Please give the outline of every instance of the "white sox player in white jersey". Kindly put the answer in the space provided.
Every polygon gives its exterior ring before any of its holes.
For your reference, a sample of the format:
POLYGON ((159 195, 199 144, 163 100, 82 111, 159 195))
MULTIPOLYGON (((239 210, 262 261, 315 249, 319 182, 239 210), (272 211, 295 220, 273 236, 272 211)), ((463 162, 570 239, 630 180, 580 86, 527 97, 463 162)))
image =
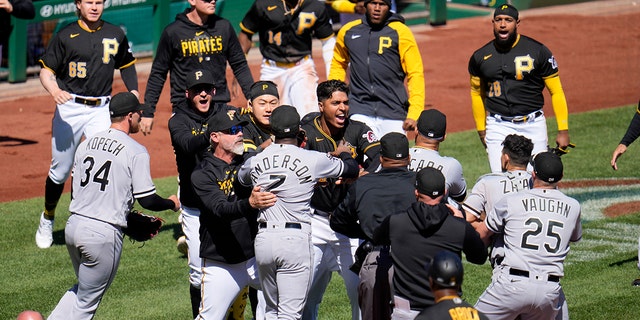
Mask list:
POLYGON ((408 167, 410 171, 417 172, 426 167, 432 167, 441 171, 445 178, 448 195, 453 199, 460 202, 465 199, 467 191, 467 185, 463 175, 463 170, 459 161, 454 158, 440 155, 438 150, 441 142, 445 140, 446 132, 446 116, 441 112, 435 109, 429 109, 421 112, 417 122, 417 134, 415 140, 415 146, 410 149, 410 162, 408 167))
POLYGON ((92 319, 104 294, 114 279, 119 265, 123 241, 122 228, 127 227, 126 216, 136 200, 146 209, 157 211, 172 209, 176 212, 180 207, 176 194, 164 199, 157 195, 150 173, 149 155, 146 149, 128 135, 138 132, 139 128, 141 106, 133 93, 127 92, 115 95, 112 99, 109 107, 111 122, 110 128, 93 136, 80 144, 75 155, 73 174, 72 200, 69 209, 71 213, 65 228, 66 244, 78 282, 65 293, 48 319, 92 319))
POLYGON ((578 201, 565 195, 556 188, 563 175, 563 167, 560 157, 550 152, 543 152, 535 155, 532 160, 533 172, 533 188, 506 195, 496 203, 484 222, 476 225, 476 229, 487 245, 492 234, 503 233, 505 255, 501 264, 494 268, 492 282, 478 299, 475 307, 492 319, 555 319, 561 309, 563 302, 560 280, 564 275, 564 261, 569 251, 569 243, 581 240, 582 230, 580 218, 581 209, 578 201))
POLYGON ((276 140, 260 153, 246 161, 238 172, 238 181, 245 186, 262 186, 264 190, 273 192, 277 197, 276 204, 272 207, 260 210, 258 218, 259 228, 255 241, 255 254, 259 272, 260 281, 266 302, 266 319, 300 319, 312 278, 313 251, 311 237, 311 213, 310 202, 314 187, 320 178, 355 178, 358 174, 358 164, 351 156, 349 148, 342 144, 333 153, 341 158, 336 158, 330 154, 307 150, 298 147, 304 140, 300 126, 300 116, 293 106, 284 105, 275 109, 270 118, 271 128, 276 140))
MULTIPOLYGON (((467 221, 473 224, 480 223, 485 220, 486 214, 492 210, 496 202, 501 199, 506 195, 526 189, 530 189, 531 181, 531 174, 526 170, 530 159, 533 148, 533 142, 529 139, 520 135, 510 134, 504 139, 501 160, 502 173, 490 173, 482 176, 478 179, 471 192, 464 202, 463 206, 468 214, 466 216, 467 221)), ((501 261, 504 256, 502 234, 493 235, 492 247, 490 257, 491 264, 494 268, 501 261)))

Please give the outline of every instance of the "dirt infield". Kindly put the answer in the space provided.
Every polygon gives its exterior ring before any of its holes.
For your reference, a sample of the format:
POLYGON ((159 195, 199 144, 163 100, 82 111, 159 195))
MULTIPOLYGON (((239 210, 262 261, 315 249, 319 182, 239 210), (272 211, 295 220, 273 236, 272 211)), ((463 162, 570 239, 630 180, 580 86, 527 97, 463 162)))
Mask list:
MULTIPOLYGON (((631 1, 603 1, 595 3, 522 11, 519 31, 540 41, 551 49, 559 63, 561 78, 571 113, 614 107, 637 102, 640 95, 638 77, 640 71, 640 8, 631 1), (599 5, 605 9, 593 9, 599 5)), ((53 101, 42 88, 36 78, 24 84, 0 84, 0 202, 42 196, 50 158, 51 121, 54 110, 53 101)), ((470 105, 467 63, 472 52, 491 39, 492 35, 488 17, 450 21, 443 27, 418 26, 412 29, 419 44, 425 66, 426 86, 426 105, 438 108, 447 114, 449 132, 474 129, 470 105)), ((134 135, 136 139, 147 147, 151 155, 152 176, 156 178, 176 175, 175 160, 170 141, 167 126, 170 109, 167 84, 160 99, 153 132, 150 136, 134 135)), ((138 68, 140 92, 144 92, 150 63, 141 63, 138 68)), ((258 49, 254 48, 249 57, 253 75, 257 80, 260 60, 258 49)), ((324 68, 319 54, 314 55, 320 77, 324 80, 324 68)), ((545 113, 552 115, 553 111, 547 94, 545 113)), ((125 89, 119 79, 114 86, 116 93, 125 89)), ((242 98, 231 102, 238 107, 245 104, 242 98)))

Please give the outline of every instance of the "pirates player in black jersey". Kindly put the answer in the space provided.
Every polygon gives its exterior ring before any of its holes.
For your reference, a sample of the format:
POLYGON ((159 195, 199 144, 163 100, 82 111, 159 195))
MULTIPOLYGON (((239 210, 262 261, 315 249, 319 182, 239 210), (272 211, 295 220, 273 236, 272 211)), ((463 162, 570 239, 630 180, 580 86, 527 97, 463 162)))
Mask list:
POLYGON ((261 0, 254 2, 240 24, 242 31, 238 37, 245 53, 249 52, 252 44, 251 39, 253 34, 259 33, 260 51, 263 57, 260 79, 274 81, 277 85, 280 93, 281 103, 295 106, 301 117, 313 111, 317 111, 316 96, 315 90, 318 82, 318 77, 311 54, 312 50, 312 35, 322 41, 322 53, 327 75, 330 65, 335 41, 329 15, 323 1, 311 0, 261 0))
MULTIPOLYGON (((352 239, 331 229, 329 223, 329 216, 346 196, 348 185, 345 181, 337 179, 325 179, 320 186, 316 188, 311 199, 312 214, 312 237, 314 249, 314 266, 313 279, 307 299, 303 316, 304 320, 317 319, 319 306, 326 288, 330 281, 332 272, 336 271, 343 277, 351 306, 353 320, 360 319, 357 288, 359 281, 358 275, 348 269, 354 262, 354 255, 359 243, 358 239, 352 239)), ((379 165, 379 157, 380 144, 370 128, 366 124, 349 119, 349 90, 347 84, 339 80, 329 80, 319 84, 317 89, 318 103, 320 114, 312 113, 307 116, 309 120, 303 119, 302 128, 306 131, 307 137, 306 148, 313 150, 325 152, 333 152, 339 144, 346 144, 351 150, 352 155, 362 167, 369 171, 375 171, 379 165), (365 161, 365 154, 369 161, 365 161)))
POLYGON ((487 150, 492 172, 501 172, 501 143, 508 134, 520 134, 532 140, 534 144, 533 154, 547 150, 548 142, 546 121, 542 109, 544 104, 543 91, 545 87, 549 90, 558 128, 556 143, 560 148, 566 148, 570 142, 568 127, 568 113, 567 104, 558 73, 558 64, 549 49, 541 43, 517 32, 517 28, 520 22, 518 10, 510 4, 503 4, 495 9, 492 22, 495 39, 474 52, 469 62, 468 69, 470 74, 472 109, 478 133, 481 141, 487 150))
POLYGON ((214 104, 230 102, 231 98, 226 81, 226 68, 229 64, 246 98, 253 82, 253 78, 234 30, 229 21, 215 15, 216 1, 190 0, 191 7, 176 16, 176 20, 165 28, 160 38, 145 92, 145 103, 146 107, 141 124, 141 130, 144 135, 151 133, 156 106, 168 73, 170 73, 171 93, 171 102, 174 107, 184 99, 185 81, 188 72, 198 69, 207 69, 214 77, 214 86, 217 92, 213 97, 214 104))
POLYGON ((248 122, 243 128, 243 139, 245 151, 252 152, 259 152, 272 143, 272 134, 269 120, 272 112, 280 105, 279 100, 279 95, 277 87, 272 81, 257 81, 250 87, 250 96, 247 102, 247 106, 250 112, 242 115, 243 119, 248 122))
POLYGON ((56 207, 62 194, 65 182, 70 175, 76 150, 83 137, 88 138, 97 133, 108 129, 110 125, 109 104, 113 81, 114 69, 119 69, 125 85, 134 95, 138 96, 138 84, 134 58, 124 32, 118 27, 101 20, 104 4, 103 0, 75 0, 76 10, 79 20, 68 25, 59 31, 52 39, 45 53, 39 61, 42 67, 39 77, 43 86, 51 95, 56 104, 56 109, 52 122, 52 159, 45 185, 45 197, 44 210, 40 217, 40 223, 35 238, 37 246, 41 248, 49 248, 53 242, 53 228, 56 207))

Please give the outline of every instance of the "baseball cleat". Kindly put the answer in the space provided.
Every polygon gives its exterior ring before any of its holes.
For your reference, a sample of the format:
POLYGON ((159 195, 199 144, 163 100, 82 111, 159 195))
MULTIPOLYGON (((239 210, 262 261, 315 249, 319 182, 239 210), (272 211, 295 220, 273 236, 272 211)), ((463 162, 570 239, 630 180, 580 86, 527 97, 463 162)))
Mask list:
POLYGON ((43 211, 40 218, 40 224, 35 236, 36 243, 38 247, 43 249, 48 248, 52 245, 53 241, 53 230, 54 220, 45 219, 43 211))
POLYGON ((640 287, 640 278, 636 279, 632 282, 632 284, 633 286, 640 287))
POLYGON ((186 256, 188 253, 188 246, 186 240, 186 238, 183 234, 183 236, 178 237, 176 247, 177 245, 177 250, 182 254, 186 256))

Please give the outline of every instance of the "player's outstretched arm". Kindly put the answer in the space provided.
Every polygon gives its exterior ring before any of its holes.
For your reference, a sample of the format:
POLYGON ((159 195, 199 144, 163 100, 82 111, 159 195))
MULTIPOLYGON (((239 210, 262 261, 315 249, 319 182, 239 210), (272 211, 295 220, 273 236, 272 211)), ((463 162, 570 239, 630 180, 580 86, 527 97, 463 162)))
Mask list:
POLYGON ((622 154, 626 152, 627 148, 627 146, 623 144, 619 144, 614 151, 612 157, 611 161, 611 165, 614 170, 618 170, 617 164, 617 160, 622 154))
POLYGON ((144 197, 137 199, 141 206, 147 210, 156 211, 162 211, 171 209, 176 213, 180 208, 180 203, 176 195, 172 195, 166 199, 165 199, 154 193, 154 194, 144 197))

